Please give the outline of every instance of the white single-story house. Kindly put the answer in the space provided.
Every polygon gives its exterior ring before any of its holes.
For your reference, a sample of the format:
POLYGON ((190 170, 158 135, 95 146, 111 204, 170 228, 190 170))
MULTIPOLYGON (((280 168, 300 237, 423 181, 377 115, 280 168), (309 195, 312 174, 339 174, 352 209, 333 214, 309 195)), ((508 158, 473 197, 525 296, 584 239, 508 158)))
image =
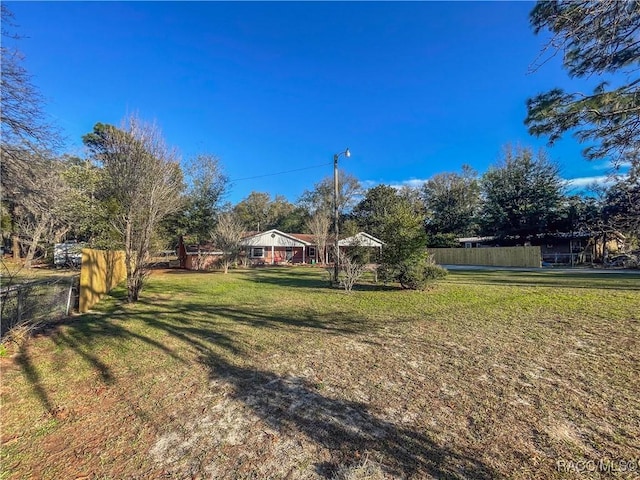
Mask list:
POLYGON ((312 260, 317 260, 317 250, 313 242, 311 235, 285 233, 275 229, 267 231, 255 233, 247 236, 241 240, 240 244, 246 248, 246 256, 254 263, 266 264, 297 263, 306 263, 312 260))
MULTIPOLYGON (((268 264, 295 263, 312 263, 319 262, 322 254, 318 249, 312 234, 286 233, 273 229, 268 231, 251 234, 244 238, 241 243, 246 249, 246 254, 252 263, 268 264)), ((340 248, 345 248, 358 246, 382 248, 384 242, 364 232, 360 232, 354 236, 342 239, 338 243, 340 248)), ((327 246, 333 245, 333 239, 329 238, 327 246)))
MULTIPOLYGON (((287 233, 273 229, 268 231, 247 233, 239 244, 244 247, 246 258, 253 265, 303 264, 323 263, 322 256, 323 252, 318 250, 313 234, 287 233)), ((212 244, 194 245, 185 245, 181 236, 177 249, 181 267, 190 270, 201 270, 210 268, 222 257, 222 252, 212 244)), ((364 232, 361 232, 353 236, 339 240, 339 248, 343 250, 358 246, 374 248, 381 250, 384 243, 378 239, 364 232)), ((330 237, 327 241, 326 247, 330 250, 334 243, 334 239, 330 237)))

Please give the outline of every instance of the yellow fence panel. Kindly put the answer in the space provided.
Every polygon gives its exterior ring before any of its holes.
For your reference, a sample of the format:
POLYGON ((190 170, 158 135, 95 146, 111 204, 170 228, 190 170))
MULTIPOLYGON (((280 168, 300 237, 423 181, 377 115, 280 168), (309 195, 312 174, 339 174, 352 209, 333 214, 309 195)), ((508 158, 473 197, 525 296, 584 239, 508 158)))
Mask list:
POLYGON ((518 246, 514 247, 497 247, 475 248, 433 248, 428 251, 433 254, 437 263, 447 265, 470 265, 493 266, 524 267, 541 267, 541 251, 539 246, 518 246))
POLYGON ((97 303, 103 295, 107 293, 117 285, 126 279, 125 255, 123 251, 108 251, 89 249, 82 249, 82 259, 80 279, 80 288, 79 309, 81 313, 88 311, 91 307, 97 303))

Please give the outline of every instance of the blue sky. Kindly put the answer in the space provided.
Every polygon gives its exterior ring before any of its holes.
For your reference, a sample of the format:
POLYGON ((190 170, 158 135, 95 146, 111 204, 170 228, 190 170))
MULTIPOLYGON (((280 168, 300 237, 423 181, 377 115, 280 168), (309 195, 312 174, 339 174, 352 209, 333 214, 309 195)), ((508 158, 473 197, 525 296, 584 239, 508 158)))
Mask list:
MULTIPOLYGON (((160 126, 168 143, 179 148, 184 162, 197 153, 216 153, 233 184, 226 200, 236 203, 254 190, 283 195, 292 201, 332 171, 332 155, 350 147, 352 158, 341 160, 341 167, 370 187, 378 183, 415 185, 437 173, 458 170, 466 163, 482 173, 495 161, 506 143, 543 147, 547 141, 529 136, 524 125, 526 98, 558 86, 575 92, 588 85, 568 78, 556 57, 533 73, 528 73, 544 42, 544 36, 535 36, 527 23, 532 2, 278 2, 6 2, 15 15, 20 50, 26 55, 25 66, 47 101, 46 112, 65 132, 69 152, 83 154, 80 137, 98 122, 117 124, 132 111, 160 126), (263 176, 290 170, 299 170, 283 175, 263 176)), ((563 177, 582 185, 589 179, 607 175, 607 165, 588 162, 581 157, 582 147, 569 136, 547 151, 560 166, 563 177)))

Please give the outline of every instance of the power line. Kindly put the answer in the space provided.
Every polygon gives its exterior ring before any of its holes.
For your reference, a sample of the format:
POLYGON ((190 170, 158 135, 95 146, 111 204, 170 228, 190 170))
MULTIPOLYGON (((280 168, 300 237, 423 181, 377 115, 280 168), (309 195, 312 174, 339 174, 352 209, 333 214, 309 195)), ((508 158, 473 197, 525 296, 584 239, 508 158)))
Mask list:
POLYGON ((273 176, 281 175, 289 173, 301 171, 332 165, 333 162, 326 163, 312 166, 311 166, 285 171, 254 176, 235 179, 230 180, 230 183, 246 180, 255 179, 273 176))

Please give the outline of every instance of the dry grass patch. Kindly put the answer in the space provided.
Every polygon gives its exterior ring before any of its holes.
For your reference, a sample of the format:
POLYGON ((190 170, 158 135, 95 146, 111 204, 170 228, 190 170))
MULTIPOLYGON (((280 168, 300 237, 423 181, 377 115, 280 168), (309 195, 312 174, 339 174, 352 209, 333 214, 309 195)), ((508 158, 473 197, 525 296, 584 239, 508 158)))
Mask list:
MULTIPOLYGON (((597 277, 572 277, 489 272, 452 272, 448 280, 427 293, 366 284, 350 294, 326 288, 322 272, 313 269, 281 268, 222 274, 167 273, 154 275, 139 304, 123 305, 121 292, 101 303, 98 311, 76 318, 33 339, 10 360, 3 359, 2 466, 6 478, 260 478, 572 478, 556 468, 558 460, 640 459, 640 414, 639 277, 597 277)), ((603 477, 634 478, 629 472, 602 473, 603 477)))

